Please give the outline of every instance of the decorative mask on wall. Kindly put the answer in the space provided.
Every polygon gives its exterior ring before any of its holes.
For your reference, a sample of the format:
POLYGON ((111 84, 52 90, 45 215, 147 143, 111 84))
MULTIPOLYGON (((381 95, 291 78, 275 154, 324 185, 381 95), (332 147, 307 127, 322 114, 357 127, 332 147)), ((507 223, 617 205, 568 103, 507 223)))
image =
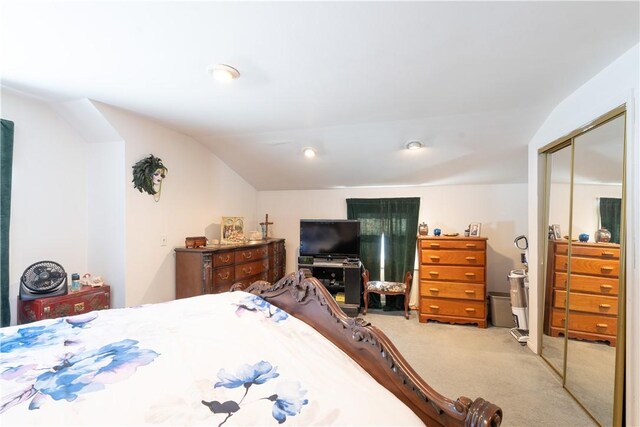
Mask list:
POLYGON ((162 182, 165 177, 168 170, 163 164, 161 159, 152 155, 151 155, 137 162, 133 167, 133 178, 134 188, 138 189, 141 192, 145 192, 154 196, 155 202, 159 201, 161 192, 162 182))

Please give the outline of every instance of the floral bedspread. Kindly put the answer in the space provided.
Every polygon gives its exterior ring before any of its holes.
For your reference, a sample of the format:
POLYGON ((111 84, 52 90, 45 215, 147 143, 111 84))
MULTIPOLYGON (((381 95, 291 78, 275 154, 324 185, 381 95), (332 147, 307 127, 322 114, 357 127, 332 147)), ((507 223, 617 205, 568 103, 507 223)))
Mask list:
POLYGON ((289 425, 421 425, 420 420, 401 402, 377 383, 346 355, 309 326, 255 296, 241 291, 190 298, 132 308, 97 311, 77 316, 48 320, 0 329, 0 422, 2 426, 25 425, 165 425, 248 426, 289 425))

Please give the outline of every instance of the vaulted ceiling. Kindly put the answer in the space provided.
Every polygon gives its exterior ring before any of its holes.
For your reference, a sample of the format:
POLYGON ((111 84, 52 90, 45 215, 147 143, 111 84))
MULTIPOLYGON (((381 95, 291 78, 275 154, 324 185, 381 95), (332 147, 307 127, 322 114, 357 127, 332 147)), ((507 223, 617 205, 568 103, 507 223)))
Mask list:
POLYGON ((87 98, 135 112, 191 136, 207 146, 258 190, 295 190, 366 186, 422 185, 526 182, 526 145, 556 105, 639 41, 639 2, 391 2, 361 2, 57 1, 36 2, 3 0, 0 18, 0 74, 3 85, 59 102, 87 98), (226 86, 212 80, 207 67, 222 63, 238 68, 241 77, 226 86), (426 148, 414 151, 403 149, 409 140, 420 140, 426 148), (310 146, 318 150, 315 159, 304 159, 301 149, 310 146))

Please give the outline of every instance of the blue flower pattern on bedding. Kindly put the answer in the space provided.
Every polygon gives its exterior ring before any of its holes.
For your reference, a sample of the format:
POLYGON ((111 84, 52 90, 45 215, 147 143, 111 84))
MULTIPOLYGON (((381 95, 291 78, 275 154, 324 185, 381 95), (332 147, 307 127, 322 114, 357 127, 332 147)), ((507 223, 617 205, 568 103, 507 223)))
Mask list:
MULTIPOLYGON (((224 368, 219 371, 217 375, 220 381, 214 384, 214 388, 224 387, 230 389, 244 387, 245 391, 240 401, 229 401, 223 402, 202 400, 202 404, 206 406, 215 414, 226 414, 225 418, 218 426, 222 426, 232 416, 241 409, 244 400, 253 385, 260 385, 280 375, 277 371, 277 367, 273 367, 269 362, 261 361, 253 365, 244 364, 237 368, 235 373, 229 372, 224 368)), ((272 408, 272 416, 281 424, 285 422, 288 416, 294 416, 300 413, 303 406, 308 404, 308 399, 303 398, 307 391, 301 389, 300 382, 281 382, 276 389, 276 393, 266 397, 259 398, 258 400, 268 400, 274 402, 272 408)))
POLYGON ((134 374, 137 368, 151 363, 159 354, 151 350, 138 348, 136 340, 126 339, 104 345, 96 349, 79 348, 75 351, 71 347, 78 344, 78 333, 98 316, 94 312, 87 316, 80 316, 60 319, 48 325, 21 327, 15 334, 7 335, 0 333, 0 351, 6 365, 0 375, 3 379, 24 382, 31 382, 28 387, 13 395, 3 396, 0 405, 0 414, 14 406, 30 399, 29 410, 38 409, 47 399, 73 401, 81 394, 102 390, 106 384, 125 379, 134 374), (57 363, 47 366, 40 365, 27 358, 29 351, 40 347, 63 347, 64 352, 58 355, 57 363), (13 357, 9 361, 10 353, 13 357))
POLYGON ((280 322, 287 319, 289 315, 284 311, 270 304, 270 303, 256 295, 247 295, 238 305, 237 313, 240 314, 245 311, 254 312, 263 314, 265 318, 269 319, 276 323, 280 322))

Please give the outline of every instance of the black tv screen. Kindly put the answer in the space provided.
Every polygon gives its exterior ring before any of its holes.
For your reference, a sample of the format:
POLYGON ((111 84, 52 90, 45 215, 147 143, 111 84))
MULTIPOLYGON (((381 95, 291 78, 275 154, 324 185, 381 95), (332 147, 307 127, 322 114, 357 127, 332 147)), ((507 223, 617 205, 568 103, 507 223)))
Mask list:
POLYGON ((300 222, 300 256, 329 257, 336 257, 359 258, 360 248, 360 223, 356 220, 325 220, 303 219, 300 222))

